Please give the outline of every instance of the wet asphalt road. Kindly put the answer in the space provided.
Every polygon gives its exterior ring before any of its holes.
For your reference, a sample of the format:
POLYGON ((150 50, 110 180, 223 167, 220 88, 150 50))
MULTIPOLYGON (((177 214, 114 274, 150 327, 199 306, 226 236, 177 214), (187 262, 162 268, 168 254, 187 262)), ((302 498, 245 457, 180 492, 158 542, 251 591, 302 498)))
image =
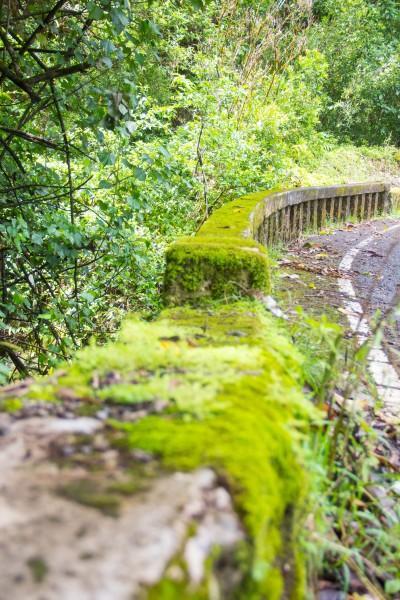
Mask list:
POLYGON ((364 238, 373 235, 373 241, 365 248, 361 249, 352 266, 353 282, 358 297, 366 313, 370 315, 379 310, 385 313, 400 302, 400 228, 386 232, 389 226, 396 224, 395 220, 372 223, 360 226, 352 231, 338 232, 331 237, 332 245, 338 249, 344 248, 344 238, 347 244, 355 245, 364 238))
MULTIPOLYGON (((280 287, 293 296, 292 303, 297 301, 315 313, 339 310, 340 320, 346 324, 340 313, 344 304, 338 289, 337 281, 340 276, 339 265, 346 253, 366 238, 373 236, 371 242, 358 253, 354 260, 349 273, 357 297, 368 320, 372 322, 377 312, 392 315, 391 322, 385 327, 383 344, 389 354, 391 360, 400 374, 400 317, 395 317, 393 313, 396 306, 400 305, 400 228, 388 231, 393 225, 400 224, 400 219, 386 219, 357 224, 347 224, 339 226, 335 231, 312 236, 291 246, 287 258, 295 264, 294 272, 299 274, 302 287, 295 281, 283 278, 280 287)), ((291 265, 287 265, 291 273, 291 265)))
POLYGON ((383 343, 389 352, 394 363, 398 364, 400 355, 400 317, 396 317, 396 309, 400 304, 400 227, 391 231, 388 228, 399 223, 394 220, 386 220, 362 224, 344 231, 336 231, 330 238, 329 246, 337 252, 337 258, 343 256, 348 249, 355 246, 363 239, 373 236, 371 242, 356 255, 350 274, 357 298, 361 304, 367 318, 371 321, 377 313, 388 315, 390 323, 385 327, 383 343))

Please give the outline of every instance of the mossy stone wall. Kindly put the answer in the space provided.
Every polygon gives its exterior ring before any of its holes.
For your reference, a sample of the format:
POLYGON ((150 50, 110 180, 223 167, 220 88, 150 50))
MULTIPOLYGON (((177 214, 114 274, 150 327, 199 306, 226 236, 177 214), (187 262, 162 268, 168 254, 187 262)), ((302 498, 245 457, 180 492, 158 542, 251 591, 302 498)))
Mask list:
POLYGON ((168 251, 164 283, 164 293, 167 304, 178 305, 187 301, 193 304, 203 303, 206 298, 231 299, 250 294, 255 290, 267 293, 270 287, 270 264, 265 247, 298 237, 302 232, 323 227, 328 222, 341 221, 350 217, 369 218, 389 210, 395 197, 386 183, 368 183, 323 187, 300 188, 287 191, 277 189, 250 194, 227 204, 216 210, 200 229, 194 237, 186 237, 171 246, 168 251))
MULTIPOLYGON (((307 512, 312 470, 306 448, 311 422, 317 415, 310 400, 305 396, 302 358, 282 331, 279 322, 255 300, 232 301, 252 290, 268 290, 270 283, 270 265, 267 250, 259 241, 274 224, 278 212, 293 206, 292 232, 301 231, 299 207, 308 202, 322 202, 321 211, 332 198, 358 198, 366 194, 379 205, 379 198, 387 202, 387 190, 383 184, 369 184, 368 193, 363 186, 295 190, 291 193, 275 191, 253 194, 230 203, 215 212, 194 237, 181 239, 168 250, 165 280, 165 297, 170 307, 151 323, 135 318, 127 319, 117 340, 102 347, 92 345, 78 353, 74 361, 51 376, 19 388, 18 398, 0 390, 0 410, 17 411, 26 405, 42 402, 57 404, 73 400, 80 414, 94 414, 103 407, 125 406, 134 417, 130 420, 111 417, 106 424, 110 443, 128 456, 134 450, 151 453, 162 470, 193 470, 203 466, 213 469, 232 496, 246 534, 244 542, 232 558, 232 600, 303 600, 306 596, 305 557, 302 550, 301 537, 307 512), (195 309, 182 305, 188 301, 202 304, 195 309)), ((194 586, 187 571, 183 580, 176 581, 165 573, 155 587, 146 591, 147 600, 210 599, 219 585, 218 552, 217 548, 209 558, 206 581, 194 586)), ((175 559, 184 571, 184 558, 178 554, 175 559)))
MULTIPOLYGON (((236 572, 233 598, 261 600, 303 599, 305 592, 305 563, 299 540, 307 504, 309 482, 306 454, 302 446, 315 410, 301 392, 304 382, 302 358, 278 327, 275 319, 253 300, 233 304, 209 305, 203 309, 176 308, 164 311, 156 322, 147 323, 137 318, 126 320, 117 341, 102 347, 92 346, 78 352, 75 360, 58 374, 35 382, 18 399, 19 406, 45 400, 52 403, 63 403, 68 389, 68 398, 75 398, 93 414, 105 406, 125 406, 134 412, 146 404, 150 414, 131 422, 112 419, 108 422, 110 442, 123 451, 140 450, 157 457, 162 468, 170 470, 194 470, 200 467, 212 467, 232 495, 247 536, 231 560, 236 572), (151 410, 152 403, 163 406, 156 411, 151 410)), ((149 598, 176 600, 183 598, 210 599, 207 581, 196 587, 189 580, 176 582, 166 575, 154 589, 149 591, 149 598)), ((217 579, 218 548, 209 562, 209 576, 217 579)), ((185 567, 182 556, 177 559, 185 567)))

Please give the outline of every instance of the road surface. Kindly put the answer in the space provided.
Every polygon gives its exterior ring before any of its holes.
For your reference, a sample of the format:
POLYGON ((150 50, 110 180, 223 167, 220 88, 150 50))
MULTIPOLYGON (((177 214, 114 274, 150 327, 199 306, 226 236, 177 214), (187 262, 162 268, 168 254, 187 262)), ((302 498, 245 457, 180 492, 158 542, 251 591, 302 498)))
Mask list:
POLYGON ((400 415, 400 317, 396 313, 396 307, 400 305, 400 219, 386 219, 357 224, 345 224, 332 231, 328 230, 293 244, 289 249, 289 253, 281 263, 283 270, 280 288, 285 290, 289 304, 300 304, 316 314, 325 313, 339 320, 348 327, 360 342, 371 336, 376 327, 376 321, 385 316, 382 341, 375 344, 369 357, 369 367, 379 393, 392 413, 400 415))

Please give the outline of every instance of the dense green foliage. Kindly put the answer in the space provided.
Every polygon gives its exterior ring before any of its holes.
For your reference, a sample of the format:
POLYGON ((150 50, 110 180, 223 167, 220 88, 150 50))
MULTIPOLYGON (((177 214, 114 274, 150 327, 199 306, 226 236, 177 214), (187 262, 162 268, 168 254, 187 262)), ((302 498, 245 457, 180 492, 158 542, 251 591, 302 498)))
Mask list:
POLYGON ((398 145, 400 140, 400 5, 396 0, 316 0, 314 7, 316 18, 316 24, 311 37, 314 45, 324 53, 329 66, 329 76, 326 80, 325 88, 327 95, 322 121, 323 125, 339 136, 371 144, 390 142, 398 145))
POLYGON ((368 142, 397 141, 396 32, 398 10, 391 0, 372 4, 364 0, 301 2, 222 0, 182 2, 174 0, 129 4, 128 0, 87 0, 77 3, 34 1, 0 3, 1 54, 0 181, 0 328, 0 377, 47 370, 95 335, 102 339, 114 331, 126 310, 158 310, 165 246, 179 235, 193 232, 216 206, 242 194, 277 185, 297 185, 309 180, 309 173, 317 168, 321 156, 336 145, 332 133, 368 142), (358 43, 346 44, 347 59, 341 48, 348 28, 358 43), (379 64, 391 57, 382 79, 379 64), (365 25, 370 23, 377 35, 365 35, 365 25), (351 86, 353 100, 344 103, 351 86))
MULTIPOLYGON (((0 384, 32 372, 47 373, 95 336, 102 342, 111 336, 128 310, 154 315, 162 305, 161 289, 166 247, 179 236, 180 240, 170 247, 164 296, 179 303, 208 286, 207 294, 235 301, 235 284, 265 289, 270 285, 269 253, 251 240, 242 248, 242 207, 234 203, 208 220, 212 211, 229 200, 275 186, 334 183, 385 175, 386 164, 399 162, 400 124, 400 7, 397 0, 148 0, 135 3, 128 0, 0 0, 0 384)), ((18 411, 25 401, 61 400, 66 387, 91 406, 150 402, 159 397, 166 401, 165 408, 133 425, 113 423, 123 445, 154 451, 168 468, 191 468, 210 463, 226 478, 249 534, 244 580, 245 598, 280 597, 284 579, 274 560, 287 545, 296 568, 292 597, 303 597, 303 556, 296 556, 291 541, 282 539, 281 523, 301 507, 309 482, 303 471, 306 456, 302 431, 309 431, 309 416, 317 414, 302 394, 304 378, 321 405, 329 401, 326 421, 315 424, 314 468, 307 464, 315 488, 316 522, 320 517, 331 534, 316 542, 320 524, 310 526, 307 553, 323 556, 329 576, 347 586, 350 565, 353 572, 380 561, 371 578, 393 595, 398 594, 398 531, 381 522, 380 506, 365 510, 365 498, 377 476, 373 430, 360 418, 335 405, 332 393, 345 372, 355 392, 364 363, 356 352, 355 364, 343 364, 342 357, 349 354, 341 332, 324 318, 307 323, 306 332, 291 332, 307 359, 305 363, 261 306, 247 303, 196 310, 168 311, 162 319, 150 324, 137 320, 127 325, 116 343, 81 349, 72 365, 29 387, 28 398, 7 397, 0 409, 18 411), (115 368, 121 379, 98 390, 93 383, 98 373, 102 375, 115 368)), ((171 581, 163 582, 153 597, 168 597, 171 581)), ((296 328, 305 325, 299 315, 296 328)))

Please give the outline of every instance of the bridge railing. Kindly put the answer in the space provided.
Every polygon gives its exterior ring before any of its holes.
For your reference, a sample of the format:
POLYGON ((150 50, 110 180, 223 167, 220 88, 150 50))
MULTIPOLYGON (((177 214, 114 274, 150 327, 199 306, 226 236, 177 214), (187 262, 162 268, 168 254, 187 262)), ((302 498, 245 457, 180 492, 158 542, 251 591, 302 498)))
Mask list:
POLYGON ((334 186, 299 188, 288 190, 277 189, 248 195, 228 203, 217 209, 194 236, 183 238, 171 246, 167 252, 164 290, 167 303, 200 302, 206 298, 225 299, 259 290, 266 291, 270 284, 270 263, 266 247, 297 238, 304 232, 316 231, 331 223, 344 221, 353 218, 357 220, 369 219, 390 211, 398 195, 386 182, 369 182, 334 186))
POLYGON ((278 241, 287 241, 297 237, 305 231, 317 230, 329 223, 344 221, 352 217, 358 220, 369 219, 389 211, 391 206, 389 185, 382 183, 338 185, 337 186, 300 188, 273 194, 264 200, 263 207, 264 218, 254 233, 257 240, 266 246, 278 241))

